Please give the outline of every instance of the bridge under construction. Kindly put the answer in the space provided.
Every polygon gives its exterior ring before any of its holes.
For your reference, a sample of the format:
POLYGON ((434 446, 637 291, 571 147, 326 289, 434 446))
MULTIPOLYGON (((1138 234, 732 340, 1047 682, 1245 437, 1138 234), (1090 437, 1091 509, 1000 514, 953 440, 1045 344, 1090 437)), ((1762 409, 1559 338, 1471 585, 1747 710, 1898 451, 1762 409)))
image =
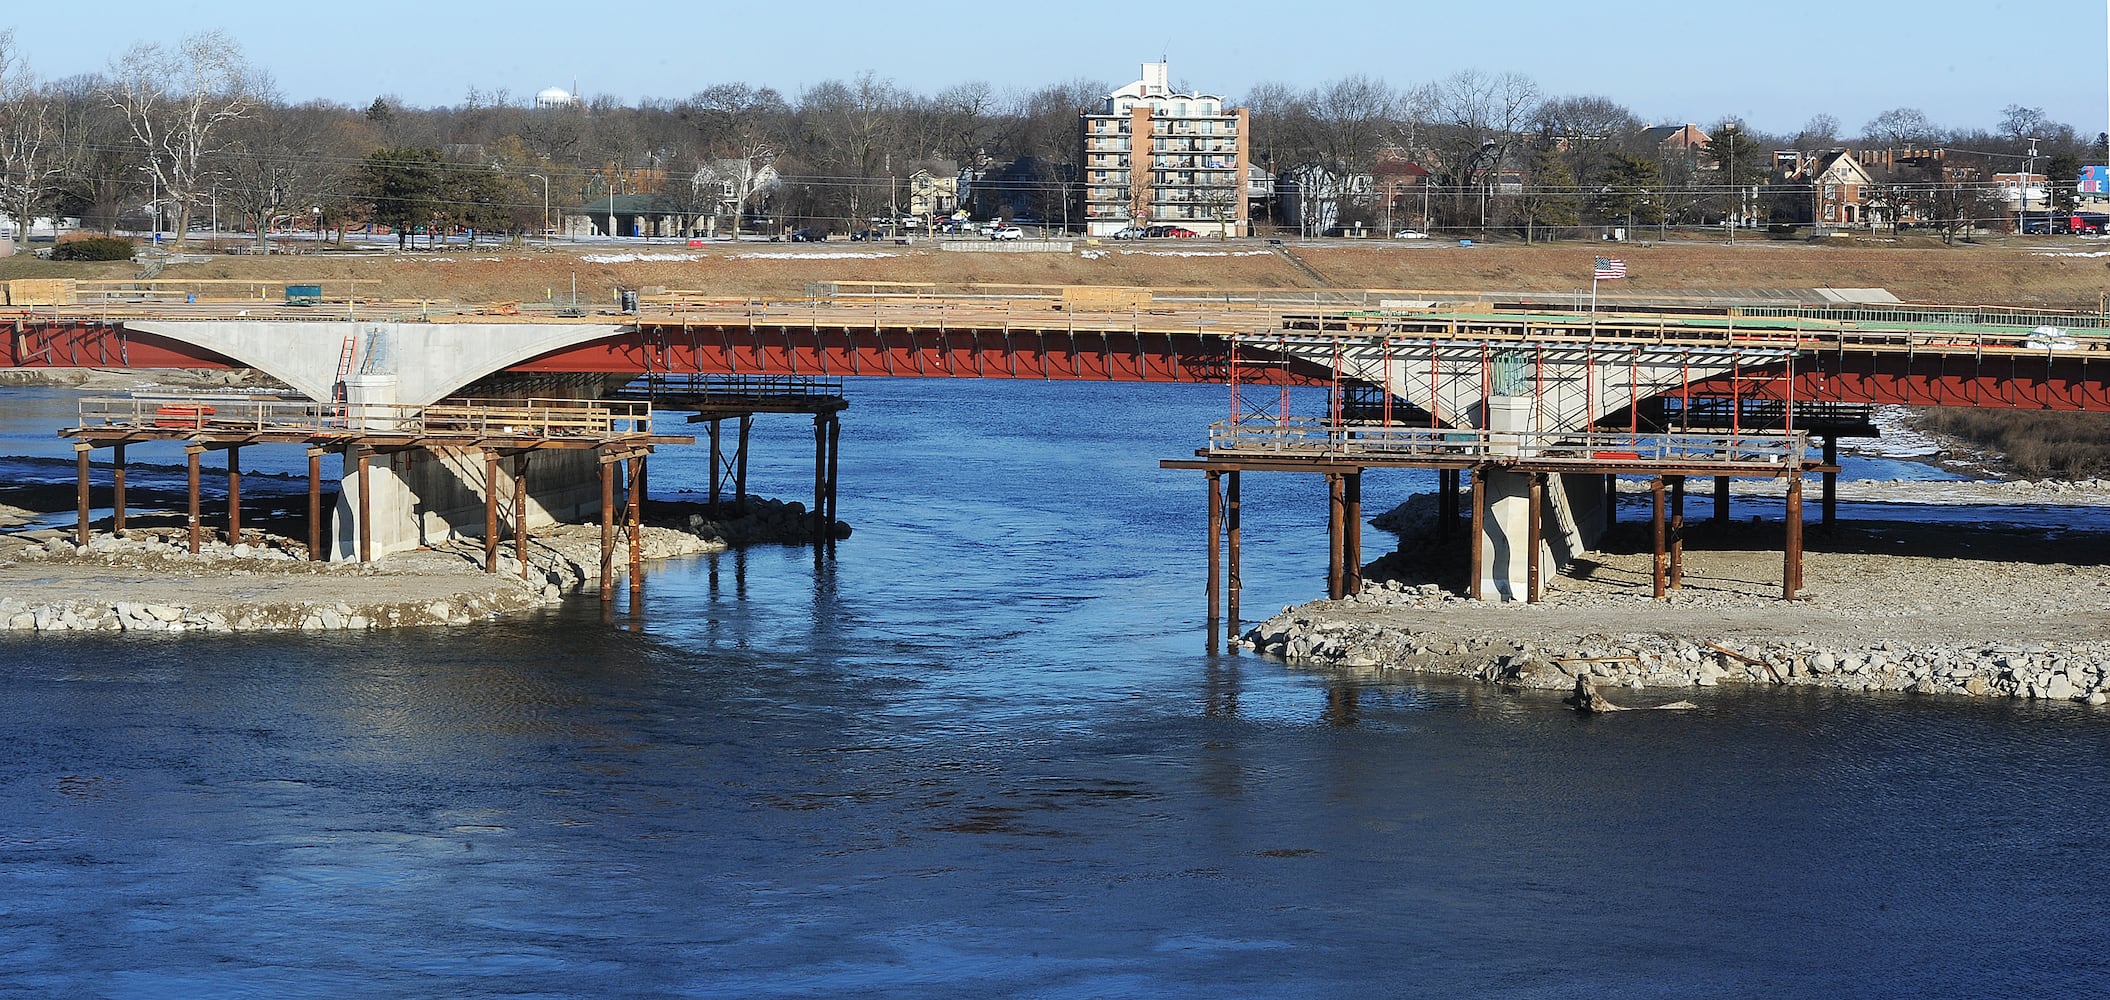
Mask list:
POLYGON ((587 494, 569 507, 613 517, 615 466, 635 485, 651 448, 695 439, 652 431, 649 412, 684 412, 710 429, 713 498, 727 481, 743 496, 747 425, 758 412, 805 412, 815 419, 815 523, 832 523, 844 382, 869 376, 1223 383, 1231 402, 1196 454, 1162 464, 1205 473, 1210 501, 1212 625, 1222 593, 1237 628, 1240 474, 1283 471, 1325 475, 1331 483, 1329 594, 1359 589, 1361 472, 1381 468, 1435 469, 1447 513, 1470 503, 1469 585, 1475 597, 1529 601, 1603 530, 1618 477, 1645 479, 1655 498, 1659 596, 1676 585, 1685 480, 1712 477, 1720 511, 1730 477, 1777 481, 1790 509, 1781 596, 1799 590, 1802 481, 1821 474, 1826 518, 1832 515, 1838 438, 1871 433, 1866 407, 1878 404, 2110 411, 2110 343, 2101 314, 1897 304, 1711 305, 1689 301, 1603 312, 1499 302, 1456 303, 1410 292, 1246 293, 1120 288, 990 289, 835 284, 795 301, 731 301, 695 292, 637 296, 633 307, 581 316, 365 301, 352 294, 298 303, 175 302, 157 288, 14 309, 0 351, 0 367, 252 368, 292 387, 281 413, 200 397, 85 404, 77 438, 85 490, 89 450, 138 440, 182 439, 198 450, 282 442, 347 455, 338 558, 411 545, 435 531, 498 536, 499 463, 535 456, 554 494, 587 494), (443 488, 480 514, 409 525, 372 505, 391 490, 404 504, 443 488), (1292 413, 1296 386, 1323 388, 1317 412, 1292 413), (587 425, 518 432, 563 411, 587 425), (373 454, 421 456, 388 463, 389 483, 375 483, 373 454), (463 468, 467 452, 485 456, 482 476, 463 468), (738 446, 722 448, 725 421, 736 423, 738 446), (1216 569, 1228 551, 1228 588, 1216 569))

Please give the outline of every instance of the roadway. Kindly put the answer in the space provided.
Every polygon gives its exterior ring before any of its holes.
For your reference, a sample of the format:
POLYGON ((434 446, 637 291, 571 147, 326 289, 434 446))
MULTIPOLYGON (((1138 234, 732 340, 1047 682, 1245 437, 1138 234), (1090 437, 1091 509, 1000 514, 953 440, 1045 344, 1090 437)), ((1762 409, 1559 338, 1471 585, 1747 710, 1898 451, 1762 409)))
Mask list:
MULTIPOLYGON (((731 374, 840 377, 895 376, 1227 382, 1238 381, 1327 384, 1335 374, 1277 349, 1294 341, 1389 346, 1475 345, 1487 350, 1772 350, 1794 354, 1793 380, 1756 394, 1805 401, 2110 410, 2110 334, 2097 314, 1894 305, 1709 309, 1688 307, 1588 312, 1546 308, 1462 309, 1398 298, 1411 292, 1228 293, 1204 302, 1198 290, 1157 290, 1130 308, 1079 307, 1056 289, 962 296, 874 290, 822 300, 734 301, 686 293, 646 300, 636 312, 565 316, 507 305, 468 307, 445 303, 346 301, 316 303, 117 301, 14 311, 12 336, 0 338, 0 367, 247 367, 172 337, 129 331, 133 321, 255 322, 348 320, 362 324, 570 324, 593 328, 572 343, 509 366, 515 372, 731 374)), ((1718 377, 1695 385, 1702 392, 1745 392, 1718 377)))

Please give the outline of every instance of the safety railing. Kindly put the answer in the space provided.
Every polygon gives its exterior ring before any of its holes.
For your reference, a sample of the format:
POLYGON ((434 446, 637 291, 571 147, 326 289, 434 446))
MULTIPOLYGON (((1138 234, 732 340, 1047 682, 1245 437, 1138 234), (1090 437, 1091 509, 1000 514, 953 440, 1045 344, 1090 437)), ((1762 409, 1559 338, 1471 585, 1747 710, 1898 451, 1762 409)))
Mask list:
POLYGON ((1734 314, 1747 317, 1788 317, 1871 325, 1900 324, 1938 324, 2032 328, 2050 326, 2066 329, 2110 329, 2110 316, 2095 313, 2034 309, 2022 307, 1981 306, 1961 307, 1899 304, 1880 307, 1770 306, 1746 306, 1733 309, 1734 314))
POLYGON ((788 375, 701 375, 690 373, 654 373, 627 384, 621 391, 623 398, 630 399, 666 395, 688 397, 740 399, 797 399, 823 397, 841 397, 845 392, 842 378, 788 375))
POLYGON ((136 394, 124 396, 86 397, 79 401, 80 429, 130 429, 220 434, 248 432, 332 435, 379 434, 398 436, 480 438, 613 438, 651 434, 652 409, 647 402, 533 399, 519 400, 456 399, 425 406, 362 402, 340 405, 228 395, 136 394))
POLYGON ((1373 425, 1293 417, 1279 420, 1219 421, 1210 427, 1209 452, 1214 457, 1294 457, 1350 461, 1356 460, 1575 463, 1581 465, 1633 465, 1794 468, 1802 464, 1808 437, 1803 434, 1763 433, 1725 434, 1581 432, 1526 432, 1373 425))

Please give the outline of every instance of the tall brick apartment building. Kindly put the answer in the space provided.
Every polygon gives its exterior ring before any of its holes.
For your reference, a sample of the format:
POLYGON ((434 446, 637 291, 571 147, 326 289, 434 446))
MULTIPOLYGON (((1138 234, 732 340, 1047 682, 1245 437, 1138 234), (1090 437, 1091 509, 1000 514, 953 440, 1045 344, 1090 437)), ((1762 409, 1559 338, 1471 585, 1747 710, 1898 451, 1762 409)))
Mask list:
POLYGON ((1249 221, 1245 187, 1250 123, 1245 109, 1224 110, 1221 96, 1173 93, 1168 85, 1168 63, 1143 63, 1141 79, 1109 94, 1097 112, 1082 115, 1083 147, 1082 172, 1083 208, 1088 236, 1107 236, 1129 226, 1174 225, 1205 234, 1246 235, 1249 221))

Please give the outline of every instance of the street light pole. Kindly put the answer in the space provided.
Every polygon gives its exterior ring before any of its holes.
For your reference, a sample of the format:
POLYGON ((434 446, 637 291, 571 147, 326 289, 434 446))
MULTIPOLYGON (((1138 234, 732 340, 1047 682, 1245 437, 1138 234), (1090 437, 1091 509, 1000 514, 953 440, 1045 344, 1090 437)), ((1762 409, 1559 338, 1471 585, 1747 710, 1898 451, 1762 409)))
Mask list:
MULTIPOLYGON (((2026 141, 2030 144, 2024 159, 2024 167, 2018 187, 2020 199, 2020 208, 2017 219, 2019 231, 2027 233, 2028 184, 2033 173, 2035 159, 2038 154, 2036 146, 2037 139, 2033 137, 2026 137, 2026 141)), ((2047 219, 2046 235, 2050 235, 2051 225, 2047 219)))
POLYGON ((549 212, 550 208, 549 181, 545 175, 532 173, 527 176, 540 180, 543 188, 544 227, 543 231, 545 250, 550 249, 551 231, 549 212))

